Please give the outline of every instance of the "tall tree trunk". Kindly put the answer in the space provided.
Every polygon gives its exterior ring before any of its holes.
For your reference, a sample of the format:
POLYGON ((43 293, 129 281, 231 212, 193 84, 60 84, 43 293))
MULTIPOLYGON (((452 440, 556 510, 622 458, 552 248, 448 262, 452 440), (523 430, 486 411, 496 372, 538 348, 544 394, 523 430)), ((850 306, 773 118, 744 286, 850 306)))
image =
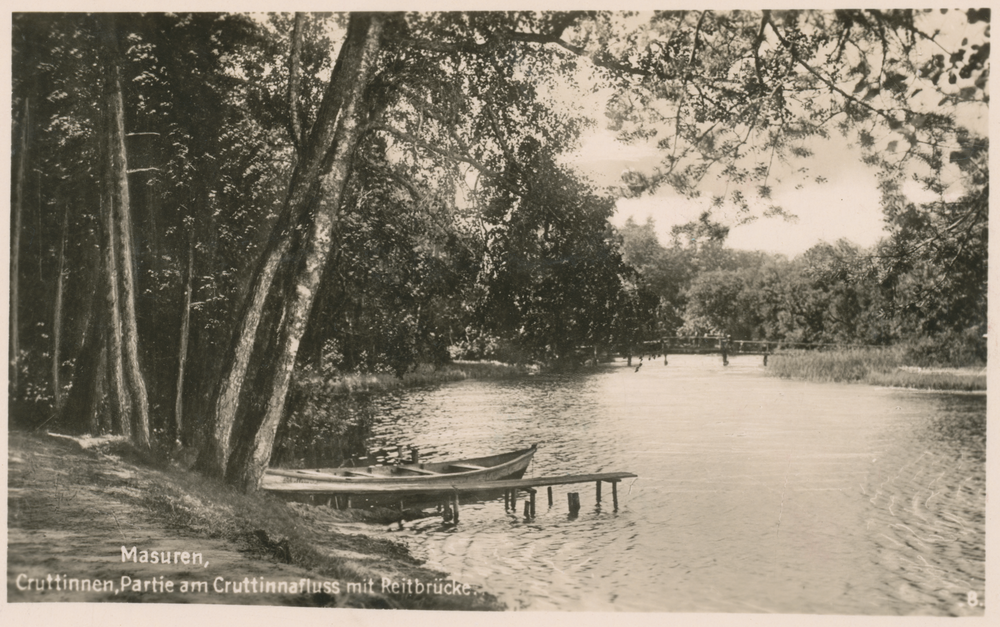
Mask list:
POLYGON ((300 84, 302 44, 303 33, 305 26, 305 14, 301 12, 295 13, 291 42, 291 48, 289 62, 288 98, 289 121, 290 125, 289 132, 293 144, 297 153, 301 152, 305 139, 302 127, 302 116, 300 110, 300 84))
MULTIPOLYGON (((233 447, 231 440, 238 421, 240 401, 264 308, 276 274, 290 248, 295 229, 314 202, 323 171, 329 164, 331 147, 339 143, 345 118, 346 102, 359 100, 369 76, 381 33, 381 16, 366 14, 353 14, 350 20, 347 34, 308 140, 301 150, 289 187, 284 207, 256 272, 252 288, 244 305, 212 404, 212 430, 200 464, 207 470, 222 475, 227 474, 233 447)), ((358 107, 355 101, 351 106, 352 116, 358 107)))
POLYGON ((351 18, 367 21, 365 37, 359 44, 356 70, 349 90, 345 94, 337 121, 329 172, 322 176, 317 210, 306 239, 302 263, 293 282, 293 288, 282 301, 283 311, 277 331, 278 340, 259 362, 267 365, 261 384, 253 396, 254 401, 241 408, 240 420, 247 425, 260 425, 256 428, 240 430, 241 440, 235 445, 227 475, 230 481, 248 490, 257 489, 270 458, 296 360, 300 341, 304 333, 323 271, 332 249, 332 233, 350 174, 353 155, 362 133, 363 109, 365 91, 372 75, 379 50, 383 17, 376 15, 351 18))
POLYGON ((103 16, 104 25, 103 34, 108 38, 105 63, 102 141, 103 195, 101 206, 105 249, 103 253, 110 321, 108 362, 112 395, 116 412, 120 413, 119 426, 135 445, 144 448, 150 446, 148 399, 139 361, 135 301, 136 294, 133 261, 134 257, 125 142, 124 111, 116 25, 114 15, 103 16))
POLYGON ((62 319, 65 264, 65 250, 68 231, 68 219, 69 211, 68 206, 64 206, 63 218, 61 231, 57 266, 56 287, 53 310, 52 382, 56 415, 61 412, 63 399, 60 373, 61 365, 62 319))
MULTIPOLYGON (((111 412, 107 411, 107 358, 108 349, 105 342, 99 342, 97 356, 94 361, 96 374, 88 379, 91 385, 85 392, 86 396, 83 405, 88 413, 82 415, 89 416, 90 432, 94 434, 114 433, 114 427, 111 412)), ((104 329, 98 332, 98 337, 103 339, 104 329)))
POLYGON ((88 326, 84 333, 84 342, 76 357, 72 385, 62 407, 59 420, 62 425, 72 430, 82 432, 90 429, 95 435, 111 425, 102 422, 107 416, 100 416, 98 411, 107 372, 106 307, 102 306, 106 301, 105 295, 100 293, 103 289, 103 275, 98 280, 93 300, 98 301, 97 306, 91 306, 88 326))
POLYGON ((123 101, 118 64, 115 68, 115 89, 113 94, 114 122, 112 137, 114 144, 115 204, 118 241, 119 273, 122 289, 121 299, 124 336, 123 343, 125 351, 126 379, 135 406, 133 416, 133 443, 147 448, 150 443, 148 400, 145 382, 142 375, 139 357, 139 341, 135 309, 136 295, 134 264, 133 234, 127 175, 127 164, 125 142, 123 101))
POLYGON ((194 262, 194 229, 189 233, 186 278, 180 335, 180 343, 178 359, 178 371, 175 401, 175 426, 176 430, 175 439, 177 444, 181 444, 183 437, 184 381, 188 350, 188 344, 190 325, 190 316, 193 286, 194 262))
MULTIPOLYGON (((107 327, 107 316, 104 281, 102 224, 98 221, 93 232, 87 234, 87 243, 83 246, 84 258, 76 263, 90 269, 78 277, 81 286, 67 281, 64 289, 83 292, 88 295, 80 316, 67 316, 67 333, 73 333, 70 353, 73 359, 72 383, 68 392, 65 396, 58 420, 65 427, 83 432, 92 427, 93 434, 103 432, 96 412, 105 389, 106 357, 106 340, 104 333, 107 327)), ((106 410, 99 418, 110 419, 106 410)), ((103 195, 103 186, 98 189, 103 195)))
POLYGON ((29 112, 29 99, 25 97, 20 130, 20 139, 18 149, 18 163, 14 185, 14 194, 12 210, 12 223, 10 258, 10 283, 9 294, 10 298, 9 357, 10 370, 9 381, 9 399, 16 398, 18 391, 19 345, 19 290, 20 240, 27 155, 29 112))
MULTIPOLYGON (((114 429, 131 439, 132 435, 131 406, 130 399, 125 381, 122 339, 122 326, 118 278, 115 229, 110 187, 113 186, 106 176, 103 182, 104 193, 100 204, 101 214, 103 281, 107 329, 105 336, 107 342, 106 359, 106 370, 114 429)), ((105 140, 102 152, 106 152, 108 147, 105 140)), ((106 165, 108 160, 104 154, 106 165)))

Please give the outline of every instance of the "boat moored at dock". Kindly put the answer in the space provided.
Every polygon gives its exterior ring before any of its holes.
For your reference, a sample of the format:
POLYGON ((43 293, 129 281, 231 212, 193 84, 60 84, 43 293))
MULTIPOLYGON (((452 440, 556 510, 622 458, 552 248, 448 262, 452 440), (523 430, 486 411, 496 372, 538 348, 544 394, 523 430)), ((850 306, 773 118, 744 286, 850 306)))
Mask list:
POLYGON ((528 448, 501 454, 452 461, 352 467, 305 469, 270 469, 265 473, 263 487, 291 483, 329 483, 350 485, 369 484, 403 488, 408 486, 465 483, 477 483, 507 479, 519 479, 523 476, 537 449, 537 444, 528 448))

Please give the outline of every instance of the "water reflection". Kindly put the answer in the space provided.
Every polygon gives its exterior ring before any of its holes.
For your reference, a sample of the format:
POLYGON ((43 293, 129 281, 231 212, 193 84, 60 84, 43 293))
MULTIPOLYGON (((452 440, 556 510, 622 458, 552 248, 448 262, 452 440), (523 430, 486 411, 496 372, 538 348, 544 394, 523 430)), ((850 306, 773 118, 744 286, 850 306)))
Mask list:
POLYGON ((452 529, 430 520, 397 534, 432 565, 496 593, 511 606, 537 609, 961 615, 983 613, 966 602, 970 590, 983 596, 985 571, 985 395, 914 392, 850 385, 804 383, 765 377, 758 357, 736 356, 725 369, 715 356, 675 356, 667 367, 650 361, 639 372, 620 364, 589 375, 532 377, 519 381, 470 381, 375 398, 368 448, 417 445, 427 460, 482 455, 540 442, 529 476, 624 470, 640 475, 619 485, 619 510, 595 506, 593 485, 557 487, 551 510, 541 497, 536 518, 526 522, 520 512, 504 513, 503 500, 463 506, 461 524, 452 529), (567 516, 566 492, 579 491, 583 508, 576 519, 567 516))

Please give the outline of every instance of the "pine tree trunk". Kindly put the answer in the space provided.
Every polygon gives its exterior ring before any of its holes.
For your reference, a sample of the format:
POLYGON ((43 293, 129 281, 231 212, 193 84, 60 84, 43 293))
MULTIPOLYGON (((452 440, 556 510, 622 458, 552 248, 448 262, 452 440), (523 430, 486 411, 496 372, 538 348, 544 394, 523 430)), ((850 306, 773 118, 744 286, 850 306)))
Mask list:
POLYGON ((62 318, 65 264, 65 251, 68 228, 68 218, 69 212, 68 207, 64 207, 64 212, 61 232, 57 266, 56 287, 53 310, 52 384, 53 388, 55 410, 56 414, 61 413, 63 397, 60 372, 61 366, 62 318))
POLYGON ((76 358, 72 384, 61 410, 60 423, 71 430, 82 432, 89 430, 96 434, 101 432, 106 425, 102 423, 97 411, 104 386, 107 369, 106 357, 107 353, 107 345, 105 336, 107 324, 104 320, 106 308, 100 305, 105 303, 105 295, 97 293, 104 289, 98 285, 94 298, 99 301, 98 306, 93 307, 88 326, 84 334, 84 342, 76 358))
POLYGON ((133 422, 133 443, 142 447, 149 447, 150 439, 147 391, 139 360, 139 341, 135 309, 136 293, 134 265, 134 253, 126 158, 123 99, 118 65, 114 64, 114 90, 112 94, 113 116, 112 138, 113 144, 115 195, 115 224, 118 239, 119 277, 121 284, 121 294, 122 318, 124 335, 123 340, 126 382, 134 405, 134 410, 131 418, 133 422))
POLYGON ((124 110, 116 27, 114 14, 104 14, 104 35, 107 39, 103 101, 103 123, 101 131, 101 150, 103 192, 101 203, 103 256, 109 317, 107 361, 111 396, 118 429, 137 446, 144 448, 150 445, 149 432, 148 400, 138 356, 138 336, 135 312, 136 289, 134 276, 131 213, 127 175, 127 159, 125 143, 124 110))
POLYGON ((190 325, 190 316, 193 286, 194 262, 194 234, 193 229, 189 236, 186 278, 180 335, 180 343, 178 361, 178 372, 175 401, 175 426, 176 430, 175 439, 178 444, 182 442, 183 436, 184 381, 188 350, 188 344, 190 325))
POLYGON ((20 241, 28 141, 29 99, 25 98, 20 131, 20 139, 18 149, 18 162, 14 187, 14 194, 12 210, 13 216, 10 256, 10 280, 9 295, 10 299, 9 344, 10 355, 9 400, 17 397, 18 390, 19 346, 19 281, 20 241))
MULTIPOLYGON (((105 336, 107 342, 106 357, 106 374, 108 381, 108 392, 111 398, 112 427, 119 433, 132 439, 131 405, 124 377, 124 365, 122 341, 122 325, 119 301, 117 258, 115 254, 116 242, 111 195, 111 183, 106 176, 103 182, 104 191, 100 205, 101 213, 103 283, 107 329, 105 336)), ((108 146, 105 140, 103 153, 107 152, 108 146)), ((109 162, 105 153, 105 163, 109 162)))
MULTIPOLYGON (((348 31, 311 133, 301 151, 290 185, 284 208, 256 272, 253 285, 241 315, 212 404, 212 430, 201 463, 203 469, 222 475, 227 475, 235 446, 232 442, 233 433, 240 430, 240 403, 250 361, 258 335, 269 330, 259 331, 265 305, 271 292, 275 276, 291 246, 295 228, 313 204, 324 167, 328 165, 331 146, 339 143, 345 116, 342 110, 347 108, 346 101, 359 99, 369 76, 381 33, 381 16, 356 14, 351 16, 348 31)), ((357 106, 356 101, 351 107, 353 116, 357 106)), ((274 364, 264 364, 264 368, 274 368, 274 364)), ((256 432, 255 425, 246 431, 256 432)))

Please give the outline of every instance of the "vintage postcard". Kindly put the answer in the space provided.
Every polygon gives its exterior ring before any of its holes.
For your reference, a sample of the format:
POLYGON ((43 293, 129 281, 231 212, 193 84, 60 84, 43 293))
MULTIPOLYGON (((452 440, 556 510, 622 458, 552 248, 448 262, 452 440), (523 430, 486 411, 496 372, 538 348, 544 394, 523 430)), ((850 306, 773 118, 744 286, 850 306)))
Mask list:
POLYGON ((999 599, 987 575, 987 354, 998 346, 989 324, 990 8, 605 6, 41 6, 21 5, 7 16, 8 93, 8 372, 4 623, 208 620, 266 622, 492 621, 507 611, 527 612, 528 621, 608 619, 596 613, 625 612, 640 623, 917 621, 959 616, 983 625, 999 599))

